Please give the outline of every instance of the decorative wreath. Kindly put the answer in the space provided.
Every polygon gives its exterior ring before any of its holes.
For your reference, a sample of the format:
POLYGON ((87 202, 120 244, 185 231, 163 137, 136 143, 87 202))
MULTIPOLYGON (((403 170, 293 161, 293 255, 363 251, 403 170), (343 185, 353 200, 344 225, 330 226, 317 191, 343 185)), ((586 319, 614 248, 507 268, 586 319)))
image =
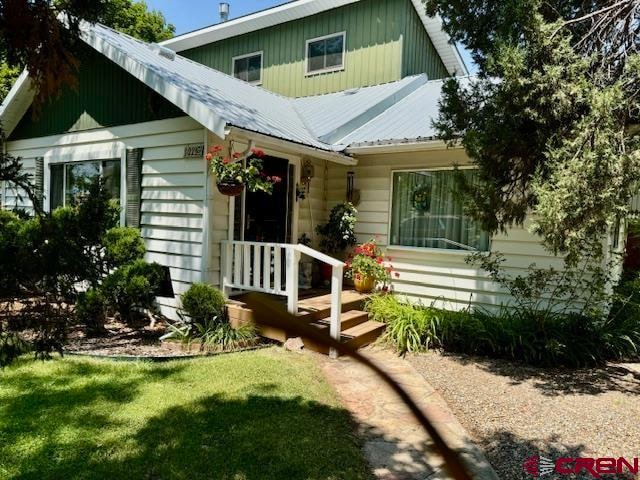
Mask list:
POLYGON ((430 206, 432 189, 430 185, 423 185, 418 187, 413 191, 412 196, 412 205, 415 210, 422 213, 430 211, 430 206))

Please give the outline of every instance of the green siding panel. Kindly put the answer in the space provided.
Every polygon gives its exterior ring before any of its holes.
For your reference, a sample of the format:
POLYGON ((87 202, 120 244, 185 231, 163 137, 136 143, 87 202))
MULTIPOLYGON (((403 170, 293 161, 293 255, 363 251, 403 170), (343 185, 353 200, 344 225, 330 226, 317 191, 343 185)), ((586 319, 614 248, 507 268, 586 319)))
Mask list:
POLYGON ((78 86, 76 90, 65 88, 58 97, 44 106, 38 116, 34 117, 30 108, 11 135, 10 140, 25 139, 105 127, 124 125, 184 116, 183 112, 108 59, 86 46, 80 53, 81 62, 78 73, 78 86))
POLYGON ((403 54, 402 52, 403 62, 402 73, 403 77, 422 73, 426 73, 430 80, 444 78, 448 76, 448 72, 424 27, 424 26, 413 6, 408 1, 406 7, 404 14, 405 22, 404 31, 403 54))
MULTIPOLYGON (((422 35, 413 31, 412 40, 418 44, 409 46, 415 59, 411 68, 403 68, 403 52, 408 49, 402 45, 408 21, 408 9, 414 10, 409 0, 362 0, 362 1, 309 17, 180 52, 184 56, 231 75, 233 57, 263 50, 263 88, 291 97, 307 96, 384 83, 397 80, 409 74, 426 72, 430 78, 439 78, 447 74, 421 23, 422 35), (305 40, 343 31, 347 31, 345 70, 305 77, 305 40)), ((414 11, 415 20, 420 21, 414 11)), ((416 27, 412 22, 412 29, 416 27)))

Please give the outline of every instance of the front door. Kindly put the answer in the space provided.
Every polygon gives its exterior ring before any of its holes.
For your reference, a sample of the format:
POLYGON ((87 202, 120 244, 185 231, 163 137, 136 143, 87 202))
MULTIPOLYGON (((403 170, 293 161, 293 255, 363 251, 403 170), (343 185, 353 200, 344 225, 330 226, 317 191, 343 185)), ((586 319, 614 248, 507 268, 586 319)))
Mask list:
POLYGON ((283 180, 275 184, 271 195, 259 192, 245 192, 241 201, 236 201, 236 213, 235 218, 236 230, 235 239, 258 242, 291 243, 291 226, 293 194, 295 183, 293 176, 293 167, 288 160, 276 157, 267 156, 263 157, 263 169, 265 174, 270 177, 277 176, 283 180))

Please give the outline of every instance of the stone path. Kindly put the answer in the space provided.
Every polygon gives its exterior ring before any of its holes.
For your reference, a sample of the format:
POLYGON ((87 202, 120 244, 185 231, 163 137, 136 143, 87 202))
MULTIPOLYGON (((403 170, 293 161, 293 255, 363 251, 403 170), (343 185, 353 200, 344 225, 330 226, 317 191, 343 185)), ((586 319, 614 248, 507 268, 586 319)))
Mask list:
MULTIPOLYGON (((361 434, 365 440, 365 456, 372 467, 375 477, 382 480, 444 480, 450 478, 444 466, 443 460, 435 450, 431 440, 408 409, 394 392, 366 367, 347 357, 334 360, 318 355, 318 360, 328 380, 337 392, 343 404, 358 422, 361 434)), ((453 415, 442 398, 408 362, 385 350, 369 349, 364 353, 379 365, 383 366, 406 390, 432 420, 447 443, 459 452, 473 477, 479 480, 498 480, 497 476, 480 450, 472 443, 468 434, 453 415)))

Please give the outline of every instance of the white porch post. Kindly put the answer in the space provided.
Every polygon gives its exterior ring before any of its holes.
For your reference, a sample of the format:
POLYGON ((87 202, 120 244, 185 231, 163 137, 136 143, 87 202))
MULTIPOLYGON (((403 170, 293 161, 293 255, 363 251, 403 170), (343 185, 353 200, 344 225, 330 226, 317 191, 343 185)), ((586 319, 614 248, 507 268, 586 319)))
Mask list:
MULTIPOLYGON (((343 284, 343 265, 342 265, 332 267, 331 307, 330 332, 330 336, 335 340, 340 341, 341 333, 342 300, 341 299, 343 284)), ((338 354, 337 350, 330 348, 330 358, 337 358, 338 354)))
POLYGON ((287 302, 288 312, 294 315, 298 314, 298 273, 300 253, 290 246, 286 248, 286 282, 287 302))
POLYGON ((221 283, 222 291, 226 298, 229 298, 232 289, 228 286, 233 283, 231 278, 232 274, 233 249, 233 245, 232 241, 223 241, 222 246, 221 255, 222 253, 221 264, 222 268, 221 283))

